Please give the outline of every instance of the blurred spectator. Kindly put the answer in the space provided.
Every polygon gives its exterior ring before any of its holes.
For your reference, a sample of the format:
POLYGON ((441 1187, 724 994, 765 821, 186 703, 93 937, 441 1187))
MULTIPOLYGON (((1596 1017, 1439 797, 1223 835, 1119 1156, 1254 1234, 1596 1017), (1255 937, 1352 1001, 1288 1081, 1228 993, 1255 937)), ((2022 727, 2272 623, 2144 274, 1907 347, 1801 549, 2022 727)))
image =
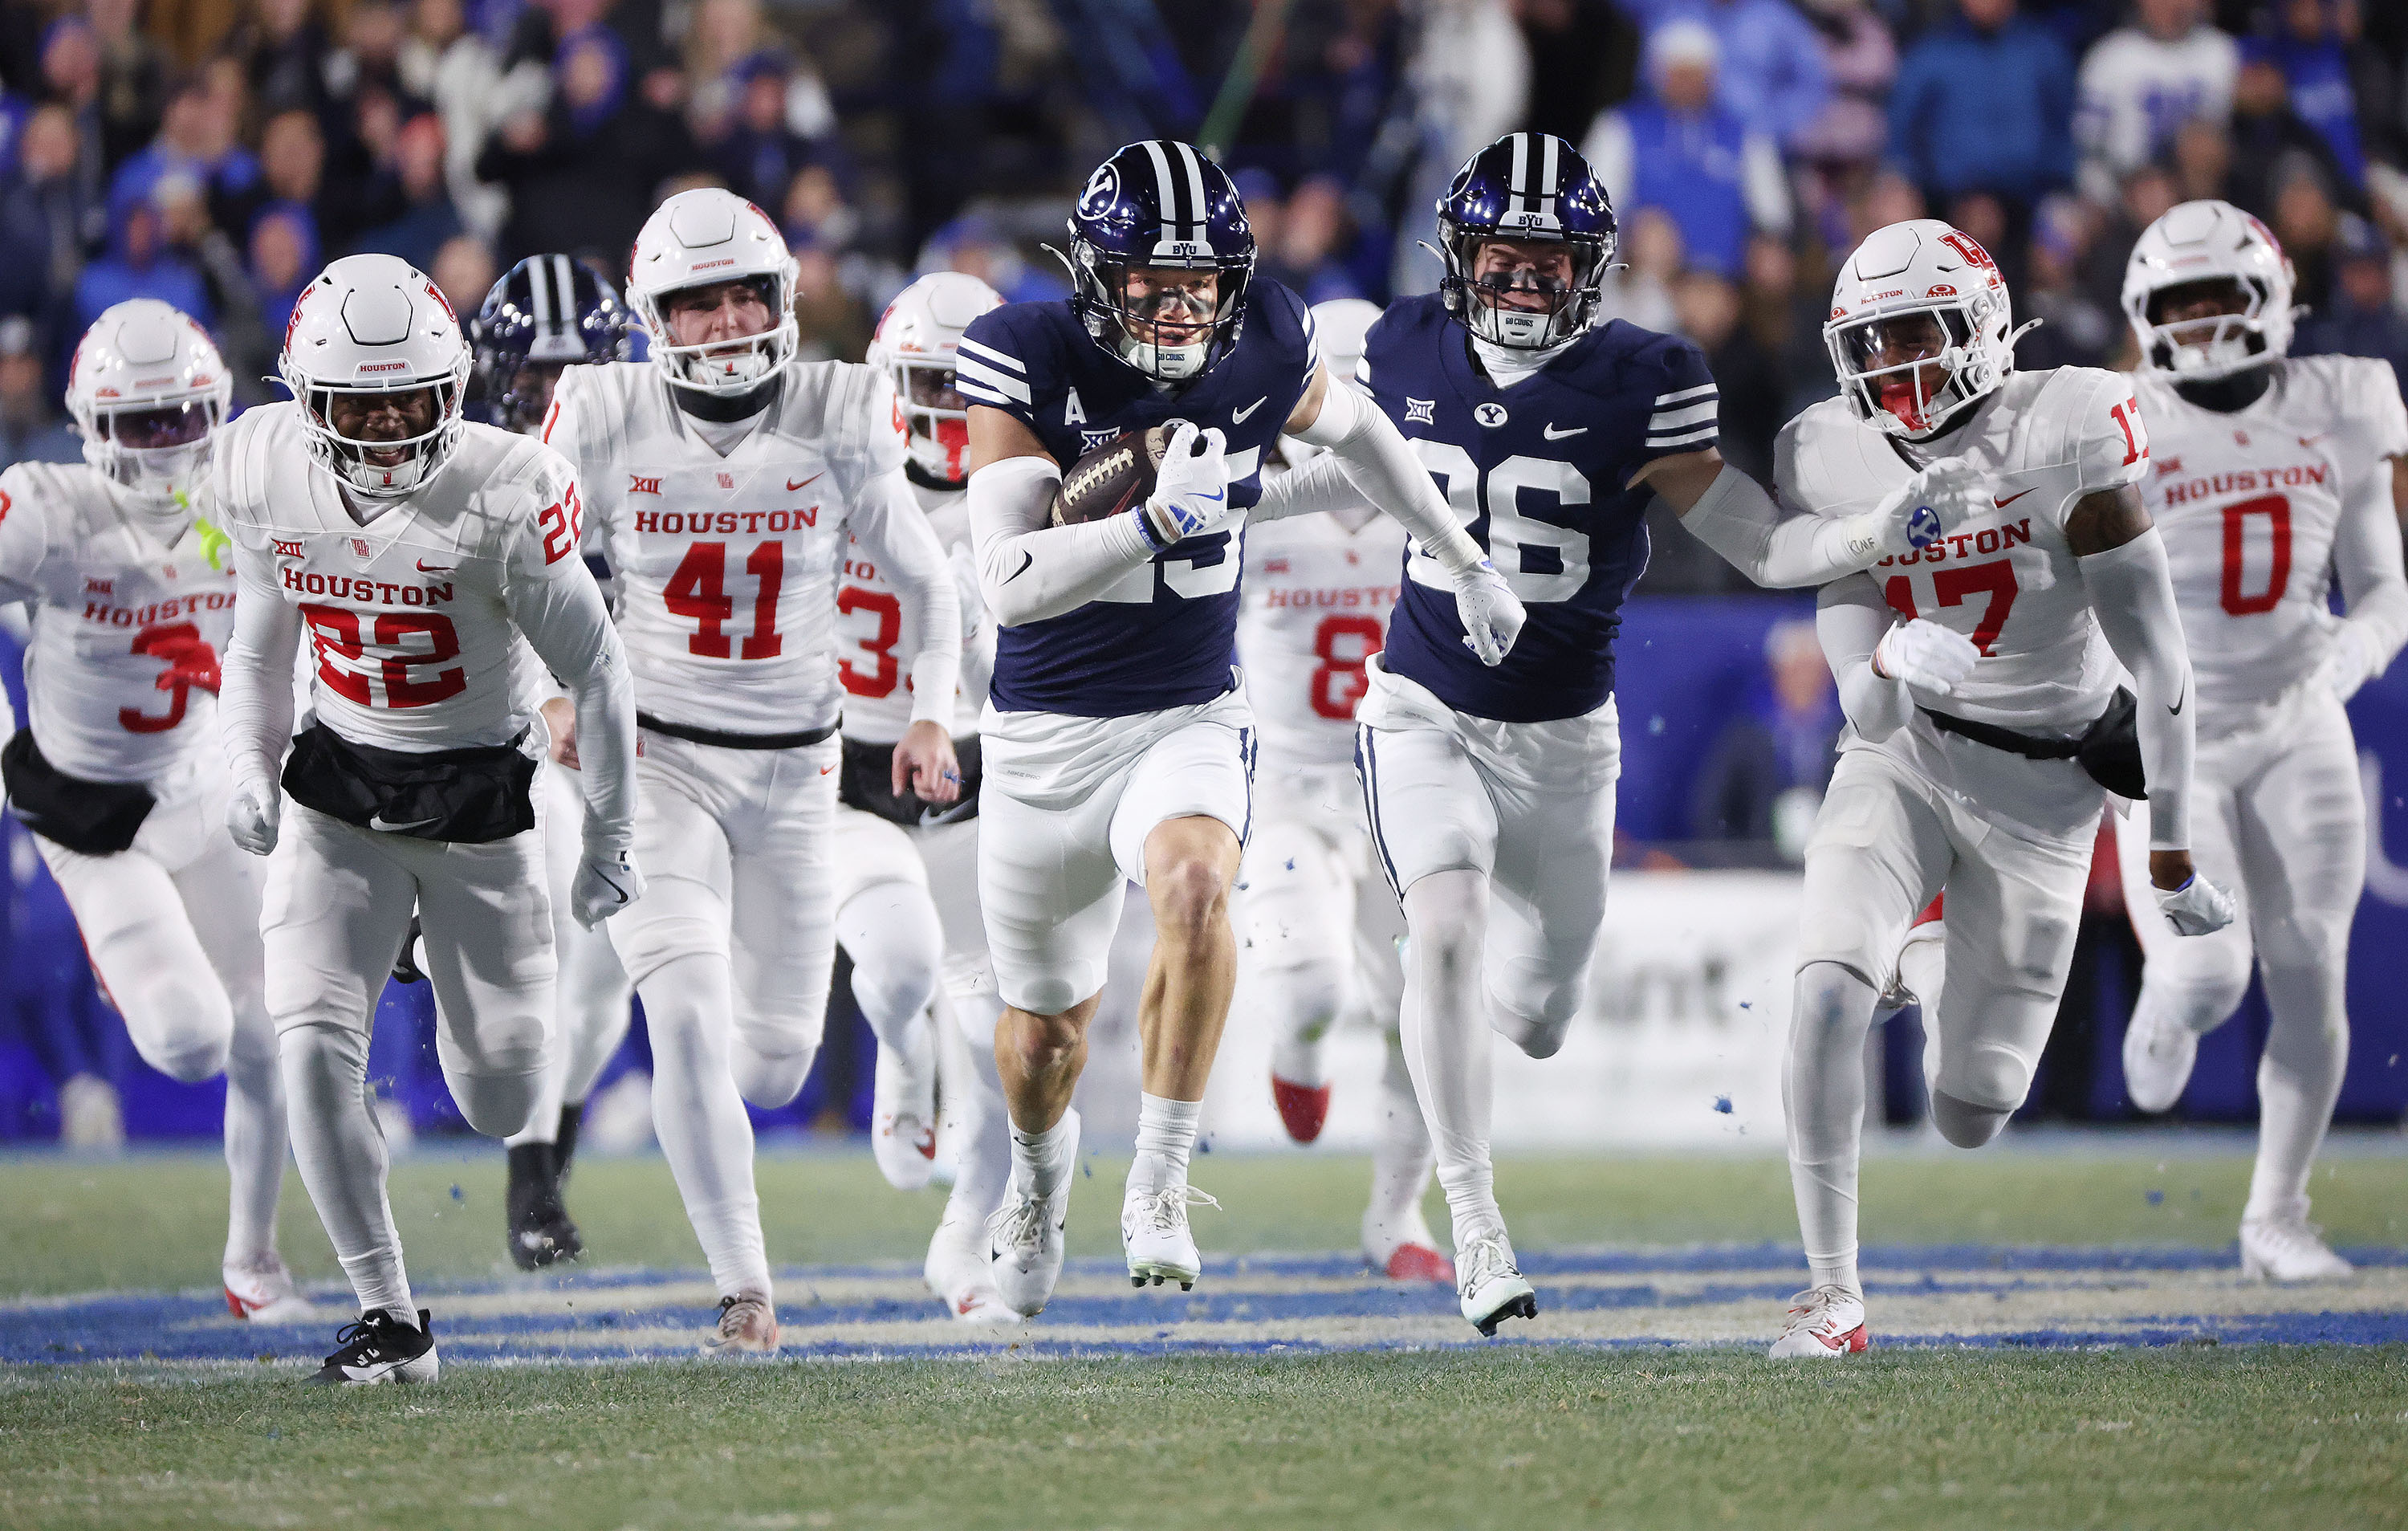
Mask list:
POLYGON ((523 111, 505 123, 479 157, 478 178, 505 184, 511 199, 499 254, 511 261, 550 249, 600 256, 617 266, 658 199, 658 188, 670 174, 695 166, 700 157, 680 115, 630 90, 629 62, 624 44, 608 27, 591 23, 562 37, 553 58, 552 101, 546 112, 523 111))
POLYGON ((1257 240, 1263 254, 1259 269, 1300 295, 1308 304, 1343 297, 1362 297, 1365 293, 1339 258, 1350 230, 1343 190, 1331 178, 1314 177, 1299 184, 1284 204, 1267 204, 1275 209, 1275 238, 1266 239, 1258 230, 1257 240))
POLYGON ((1670 288, 1682 268, 1684 250, 1679 229, 1660 208, 1638 208, 1620 217, 1619 269, 1609 269, 1603 280, 1598 321, 1618 318, 1648 330, 1670 334, 1677 327, 1678 321, 1670 288))
POLYGON ((35 324, 23 314, 0 317, 0 469, 24 461, 66 463, 81 461, 81 440, 65 420, 48 383, 40 342, 35 324))
POLYGON ((446 146, 446 176, 452 199, 465 223, 489 238, 498 234, 508 209, 502 191, 476 180, 476 160, 492 127, 519 109, 538 109, 548 88, 541 66, 531 62, 505 78, 496 52, 484 38, 466 29, 463 0, 416 0, 398 60, 401 79, 411 94, 433 103, 442 121, 446 146))
POLYGON ((982 279, 1010 301, 1045 301, 1068 296, 1068 282, 1053 271, 1028 264, 989 214, 970 211, 938 230, 920 253, 918 271, 953 270, 982 279))
POLYGON ((1802 280, 1797 255, 1785 241, 1760 236, 1749 244, 1742 298, 1745 327, 1767 360, 1781 396, 1774 418, 1774 429, 1813 403, 1835 395, 1836 387, 1822 331, 1828 303, 1818 276, 1812 283, 1802 280))
POLYGON ((2297 273, 2296 300, 2313 311, 2324 309, 2329 296, 2343 214, 2327 193, 2326 181, 2314 173, 2298 169, 2278 184, 2272 215, 2267 219, 2297 273))
POLYGON ((2091 233, 2091 212, 2071 197, 2057 197, 2043 206, 2036 219, 2028 268, 2022 286, 2013 294, 2016 320, 2036 319, 2042 323, 2017 343, 2017 366, 2035 370, 2063 366, 2101 367, 2121 347, 2125 327, 2120 309, 2104 308, 2079 281, 2091 233))
MULTIPOLYGON (((50 100, 64 106, 71 114, 78 145, 79 174, 95 206, 103 203, 106 167, 111 162, 105 142, 101 97, 101 54, 91 25, 80 16, 68 14, 52 22, 43 34, 41 59, 42 81, 50 100)), ((95 242, 88 229, 87 242, 95 242)))
POLYGON ((1684 275, 1672 289, 1679 328, 1705 353, 1710 370, 1719 387, 1720 453, 1730 464, 1762 483, 1771 482, 1773 439, 1784 422, 1784 391, 1776 364, 1742 322, 1743 309, 1739 288, 1721 275, 1697 269, 1684 275))
POLYGON ((1790 147, 1799 157, 1821 166, 1869 165, 1880 158, 1888 130, 1882 104, 1899 70, 1899 54, 1888 27, 1869 0, 1804 0, 1805 13, 1814 31, 1832 94, 1820 112, 1793 138, 1790 147))
POLYGON ((834 174, 824 166, 811 165, 797 172, 785 191, 781 207, 784 228, 791 239, 814 241, 839 252, 853 243, 859 230, 859 215, 846 204, 834 174))
POLYGON ((1944 207, 1968 192, 1986 192, 2026 210, 2044 193, 2064 186, 2072 179, 2073 156, 2068 123, 2071 106, 2071 62, 2053 32, 2016 15, 2015 0, 1959 0, 1959 16, 1928 32, 1906 52, 1889 105, 1889 159, 1909 176, 1930 202, 1944 207))
POLYGON ((165 102, 167 63, 164 51, 138 28, 139 0, 83 0, 98 51, 99 98, 102 152, 106 162, 113 166, 146 144, 157 131, 165 102))
POLYGON ((1794 145, 1823 112, 1830 94, 1822 45, 1814 30, 1786 0, 1618 0, 1640 22, 1652 48, 1656 33, 1677 21, 1693 20, 1709 28, 1719 43, 1720 62, 1717 99, 1722 108, 1739 118, 1750 131, 1766 135, 1781 145, 1794 145))
POLYGON ((199 181, 180 171, 163 177, 154 186, 150 198, 160 212, 162 237, 170 253, 199 274, 218 341, 233 370, 237 397, 247 404, 267 397, 258 380, 273 354, 259 320, 255 292, 241 251, 212 223, 199 181))
POLYGON ((2203 0, 2137 0, 2137 24, 2117 29, 2096 44, 2081 63, 2075 135, 2083 150, 2083 192, 2102 204, 2113 203, 2118 184, 2136 167, 2164 152, 2185 123, 2198 117, 2219 124, 2230 115, 2239 64, 2235 41, 2205 22, 2203 0))
POLYGON ((355 249, 397 255, 423 270, 431 270, 437 253, 445 242, 464 231, 464 224, 451 198, 445 176, 446 150, 442 123, 431 110, 411 118, 399 128, 394 149, 394 175, 403 208, 396 218, 363 232, 355 241, 355 249))
POLYGON ((7 89, 5 82, 0 82, 0 181, 4 181, 14 175, 17 169, 21 137, 26 123, 33 113, 35 104, 31 98, 7 89))
POLYGON ((2153 163, 2138 168, 2124 179, 2120 202, 2093 238, 2082 273, 2083 287, 2095 303, 2112 312, 2121 313, 2121 292, 2127 262, 2142 232, 2184 198, 2180 187, 2170 171, 2153 163))
POLYGON ((288 204, 278 204, 265 210, 251 226, 248 248, 250 270, 265 329, 280 342, 293 307, 304 286, 317 274, 322 265, 314 224, 299 209, 288 204))
POLYGON ((2327 138, 2292 109, 2286 79, 2261 42, 2247 46, 2235 90, 2230 131, 2233 148, 2228 196, 2233 203, 2271 223, 2277 199, 2287 183, 2302 174, 2320 180, 2328 194, 2339 193, 2349 185, 2327 138))
POLYGON ((158 138, 119 166, 110 182, 111 196, 146 196, 163 176, 181 175, 200 182, 212 201, 246 195, 259 180, 259 162, 236 140, 236 122, 206 75, 192 75, 179 81, 169 94, 158 138))
POLYGON ((47 105, 27 119, 17 174, 0 186, 0 250, 7 253, 7 266, 0 268, 0 294, 10 295, 4 308, 23 311, 70 292, 81 268, 86 242, 106 228, 104 207, 84 172, 73 117, 64 106, 47 105))
POLYGON ((1717 103, 1717 70, 1721 50, 1713 32, 1698 21, 1680 19, 1659 26, 1648 36, 1645 66, 1651 95, 1602 113, 1582 147, 1618 209, 1661 207, 1679 228, 1691 266, 1728 279, 1738 277, 1751 231, 1788 232, 1791 217, 1786 181, 1774 140, 1717 103))
POLYGON ((138 296, 164 300, 208 326, 216 318, 198 270, 167 245, 160 211, 149 198, 128 198, 111 203, 111 238, 108 253, 83 268, 74 287, 74 322, 79 333, 108 307, 138 296))
POLYGON ((470 314, 476 312, 498 276, 495 256, 483 241, 472 234, 459 234, 444 243, 437 253, 428 273, 456 313, 470 314))
POLYGON ((324 65, 330 49, 327 35, 313 15, 313 0, 256 0, 256 17, 237 29, 233 51, 249 61, 251 97, 261 112, 268 115, 294 109, 317 111, 325 98, 324 65))
POLYGON ((2344 218, 2331 293, 2324 311, 2315 312, 2301 325, 2294 350, 2298 354, 2343 354, 2381 358, 2390 363, 2396 377, 2408 383, 2408 321, 2392 298, 2391 251, 2382 235, 2360 219, 2344 218))
POLYGON ((1635 83, 1641 39, 1639 29, 1611 0, 1520 0, 1511 7, 1512 19, 1520 27, 1527 70, 1526 112, 1519 126, 1576 140, 1606 106, 1630 95, 1635 83))
POLYGON ((319 211, 324 169, 324 145, 316 116, 308 110, 293 109, 279 113, 267 121, 261 138, 260 160, 263 177, 252 195, 220 207, 230 232, 247 240, 251 227, 268 209, 276 209, 306 224, 308 242, 314 251, 325 247, 319 211))
POLYGON ((809 359, 857 360, 870 340, 873 321, 868 310, 847 292, 831 250, 809 241, 794 250, 798 267, 796 313, 802 355, 809 359))
POLYGON ((1796 619, 1775 624, 1764 637, 1765 671, 1751 683, 1739 712, 1726 723, 1697 776, 1691 809, 1692 838, 1770 843, 1788 863, 1802 861, 1805 838, 1833 773, 1843 718, 1812 619, 1796 619))
MULTIPOLYGON (((2329 0, 2280 0, 2281 28, 2263 47, 2266 55, 2285 76, 2291 110, 2321 135, 2350 186, 2364 186, 2366 148, 2361 137, 2361 115, 2350 51, 2342 38, 2337 12, 2345 7, 2329 0)), ((2363 116, 2371 123, 2390 103, 2387 96, 2363 116)))
POLYGON ((733 108, 711 147, 711 156, 727 188, 764 207, 780 206, 799 173, 824 160, 814 142, 791 127, 787 112, 788 86, 794 72, 791 59, 781 50, 765 50, 741 62, 735 71, 733 108))
POLYGON ((2229 127, 2195 119, 2180 128, 2173 144, 2172 166, 2181 200, 2226 199, 2232 172, 2234 145, 2229 127))

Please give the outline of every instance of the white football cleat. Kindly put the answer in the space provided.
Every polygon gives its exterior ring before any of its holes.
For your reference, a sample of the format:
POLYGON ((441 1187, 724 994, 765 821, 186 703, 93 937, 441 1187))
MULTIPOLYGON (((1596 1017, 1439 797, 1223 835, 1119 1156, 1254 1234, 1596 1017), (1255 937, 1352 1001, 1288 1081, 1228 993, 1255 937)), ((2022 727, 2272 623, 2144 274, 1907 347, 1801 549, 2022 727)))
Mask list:
POLYGON ((90 1152, 115 1152, 122 1148, 125 1141, 120 1096, 112 1084, 95 1075, 78 1074, 60 1086, 57 1092, 61 1147, 90 1152))
POLYGON ((280 1258, 272 1254, 250 1265, 226 1264, 222 1267, 222 1278, 229 1310, 235 1318, 259 1323, 287 1324, 311 1322, 314 1313, 309 1304, 299 1295, 291 1276, 280 1258))
POLYGON ((1783 1332, 1769 1348, 1768 1356, 1777 1359, 1810 1357, 1828 1358, 1862 1352, 1870 1348, 1863 1298, 1839 1286, 1826 1284, 1793 1294, 1783 1332))
POLYGON ((1479 1236, 1457 1246, 1455 1259, 1459 1305, 1463 1316, 1485 1337, 1493 1337, 1500 1322, 1508 1318, 1535 1319, 1538 1311, 1533 1286, 1520 1274, 1509 1239, 1501 1233, 1479 1236))
POLYGON ((1007 1307, 1022 1318, 1033 1318, 1046 1307, 1061 1271, 1067 1249, 1068 1184, 1053 1197, 1040 1198, 1015 1177, 1000 1208, 987 1220, 990 1267, 994 1282, 1007 1307))
POLYGON ((879 1047, 874 1065, 871 1135, 874 1159, 889 1184, 899 1191, 917 1191, 928 1185, 936 1158, 939 1119, 936 1094, 937 1071, 935 1039, 924 1010, 910 1018, 904 1028, 908 1042, 894 1047, 879 1047))
POLYGON ((2125 1034, 2122 1052, 2128 1099, 2138 1110, 2154 1114, 2170 1110, 2179 1100, 2191 1075, 2197 1056, 2199 1035, 2178 1018, 2154 1006, 2143 1007, 2132 1019, 2125 1034))
POLYGON ((1176 1280, 1182 1291, 1191 1290, 1200 1275, 1200 1257, 1190 1229, 1187 1209, 1190 1206, 1220 1206, 1213 1197, 1182 1182, 1149 1189, 1132 1186, 1125 1198, 1121 1225, 1128 1273, 1133 1286, 1160 1285, 1166 1280, 1176 1280))
POLYGON ((747 1293, 722 1298, 715 1330, 701 1343, 700 1352, 707 1357, 731 1357, 748 1354, 773 1355, 779 1349, 779 1329, 771 1301, 766 1294, 747 1293))
POLYGON ((924 1280, 954 1319, 971 1324, 1007 1324, 1020 1322, 1020 1315, 1008 1307, 996 1282, 982 1224, 973 1218, 956 1215, 950 1206, 932 1238, 924 1265, 924 1280))
POLYGON ((2319 1228, 2301 1220, 2247 1219, 2240 1226, 2240 1243, 2243 1278, 2283 1284, 2345 1280, 2355 1276, 2355 1267, 2337 1254, 2323 1241, 2319 1228))

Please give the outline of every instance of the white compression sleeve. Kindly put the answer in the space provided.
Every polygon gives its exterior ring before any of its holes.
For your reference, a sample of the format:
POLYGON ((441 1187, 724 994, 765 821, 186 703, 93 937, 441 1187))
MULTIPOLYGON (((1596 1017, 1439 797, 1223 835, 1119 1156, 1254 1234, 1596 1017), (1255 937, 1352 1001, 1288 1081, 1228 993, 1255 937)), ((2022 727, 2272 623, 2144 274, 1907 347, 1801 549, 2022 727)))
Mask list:
POLYGON ((982 588, 1000 626, 1034 623, 1075 610, 1154 556, 1131 514, 1115 515, 1095 522, 1057 527, 1045 525, 1051 491, 1061 478, 1059 467, 1043 456, 1020 456, 991 463, 970 475, 968 504, 982 588))
POLYGON ((2344 507, 2332 556, 2346 604, 2347 621, 2368 634, 2379 657, 2372 673, 2380 674, 2408 640, 2408 578, 2404 578, 2401 535, 2393 502, 2388 458, 2367 475, 2364 487, 2344 507))
POLYGON ((255 787, 273 796, 292 732, 295 658, 301 626, 299 615, 238 542, 235 544, 238 581, 235 631, 222 661, 219 720, 235 787, 255 787))
POLYGON ((1876 519, 1869 513, 1836 519, 1809 514, 1784 516, 1772 498, 1750 477, 1727 464, 1682 519, 1682 525, 1757 585, 1778 588, 1820 585, 1870 566, 1882 555, 1876 519))
POLYGON ((1274 477, 1266 476, 1260 500, 1248 511, 1249 521, 1259 524, 1326 511, 1360 508, 1369 501, 1345 470, 1345 465, 1332 454, 1321 453, 1293 470, 1274 477))
POLYGON ((635 807, 636 708, 627 659, 596 584, 580 566, 563 577, 509 582, 511 617, 551 672, 560 679, 575 703, 580 779, 586 801, 584 841, 589 850, 615 853, 632 846, 635 807))
POLYGON ((2138 706, 2137 728, 2149 795, 2152 850, 2186 850, 2189 848, 2188 807, 2194 753, 2196 715, 2188 659, 2162 537, 2154 527, 2127 543, 2077 559, 2095 615, 2114 654, 2134 677, 2138 706))
POLYGON ((850 517, 852 529, 897 591, 917 648, 910 672, 913 722, 934 720, 950 729, 960 674, 961 631, 959 595, 948 558, 912 493, 903 470, 897 468, 870 482, 850 517))
POLYGON ((1309 443, 1326 447, 1362 496, 1408 529, 1424 550, 1451 575, 1460 575, 1484 562, 1485 555, 1459 523, 1412 447, 1383 412, 1352 385, 1334 382, 1325 388, 1321 409, 1312 424, 1297 435, 1309 443))
POLYGON ((1819 595, 1815 631, 1833 674, 1844 714, 1860 737, 1874 743, 1891 736, 1910 721, 1915 705, 1905 683, 1875 673, 1870 661, 1875 649, 1893 623, 1892 614, 1869 579, 1852 577, 1828 585, 1819 595))

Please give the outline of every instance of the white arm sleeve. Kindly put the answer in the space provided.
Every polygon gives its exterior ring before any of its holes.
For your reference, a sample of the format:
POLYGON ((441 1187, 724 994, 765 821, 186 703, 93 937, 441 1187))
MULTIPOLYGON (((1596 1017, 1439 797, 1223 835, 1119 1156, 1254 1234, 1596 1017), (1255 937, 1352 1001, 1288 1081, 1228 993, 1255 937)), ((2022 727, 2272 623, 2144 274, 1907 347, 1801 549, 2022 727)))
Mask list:
POLYGON ((2344 507, 2333 556, 2346 605, 2348 622, 2372 639, 2378 660, 2372 672, 2379 675, 2408 640, 2408 577, 2404 577, 2401 533, 2393 501, 2391 458, 2383 458, 2364 479, 2358 490, 2344 507))
POLYGON ((234 787, 257 788, 262 799, 273 798, 292 732, 295 662, 301 626, 298 611, 285 601, 261 558, 237 539, 234 546, 237 584, 235 630, 222 660, 219 722, 234 787))
POLYGON ((587 803, 583 833, 586 850, 612 855, 632 845, 635 804, 636 711, 631 676, 624 649, 597 585, 573 556, 571 568, 552 577, 513 578, 508 584, 508 604, 513 621, 575 704, 580 780, 587 803))
POLYGON ((1132 514, 1113 515, 1099 521, 1056 527, 1045 525, 1052 489, 1061 479, 1060 468, 1047 458, 1033 455, 1006 458, 980 469, 969 478, 968 501, 982 590, 1000 626, 1019 626, 1060 615, 1090 601, 1110 585, 1154 557, 1132 514))
POLYGON ((1312 424, 1297 434, 1305 442, 1326 447, 1362 496, 1404 527, 1452 577, 1462 575, 1484 561, 1484 554, 1456 519, 1411 445, 1380 408, 1354 387, 1332 381, 1324 388, 1321 407, 1312 424))
POLYGON ((2137 729, 2149 796, 2152 850, 2188 850, 2189 842, 2187 811, 2195 747, 2196 709, 2186 644, 2162 538, 2155 527, 2120 546, 2077 559, 2094 614, 2114 652, 2134 678, 2137 696, 2137 729))
POLYGON ((851 529, 898 592, 916 654, 911 668, 912 722, 935 721, 950 731, 960 677, 961 621, 959 596, 949 561, 900 468, 881 474, 866 486, 849 519, 851 529))
POLYGON ((1359 508, 1369 503, 1334 454, 1323 453, 1314 455, 1303 466, 1272 478, 1267 474, 1260 500, 1248 513, 1250 522, 1260 524, 1325 511, 1359 508))
POLYGON ((1752 478, 1727 464, 1681 520, 1682 525, 1757 585, 1777 588, 1821 585, 1870 566, 1882 555, 1877 517, 1870 512, 1838 519, 1804 513, 1784 516, 1773 499, 1752 478))
POLYGON ((1896 619, 1869 577, 1849 577, 1827 585, 1819 594, 1815 632, 1833 673, 1843 712, 1859 736, 1872 743, 1890 737, 1911 721, 1915 705, 1905 683, 1875 673, 1871 662, 1874 650, 1896 619))

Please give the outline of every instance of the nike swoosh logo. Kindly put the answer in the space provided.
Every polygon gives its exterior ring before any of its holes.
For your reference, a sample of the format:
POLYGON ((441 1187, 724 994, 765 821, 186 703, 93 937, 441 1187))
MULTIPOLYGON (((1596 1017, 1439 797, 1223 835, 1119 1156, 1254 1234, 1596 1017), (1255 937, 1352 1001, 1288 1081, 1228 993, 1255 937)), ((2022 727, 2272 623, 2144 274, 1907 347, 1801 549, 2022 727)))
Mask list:
POLYGON ((2000 509, 2004 509, 2014 501, 2033 492, 2031 487, 2014 495, 2001 498, 1995 499, 1994 504, 2000 509))
POLYGON ((429 566, 421 559, 415 564, 419 571, 432 573, 444 573, 455 571, 456 566, 429 566))
POLYGON ((1024 551, 1022 565, 1007 577, 1003 583, 1010 583, 1026 571, 1033 562, 1033 554, 1024 551))
POLYGON ((821 767, 819 773, 823 775, 828 774, 837 768, 834 766, 821 767))
POLYGON ((2187 689, 2176 703, 2169 704, 2170 715, 2179 716, 2187 700, 2187 689))
POLYGON ((1586 432, 1591 427, 1575 427, 1559 430, 1550 422, 1542 430, 1542 437, 1548 441, 1557 441, 1586 432))
POLYGON ((433 825, 438 821, 437 817, 430 817, 404 824, 395 824, 385 820, 380 814, 373 816, 366 826, 372 830, 386 832, 408 832, 414 830, 433 825))
POLYGON ((1241 410, 1233 411, 1231 417, 1233 425, 1244 423, 1268 399, 1266 396, 1256 399, 1254 403, 1241 410))
POLYGON ((819 477, 824 476, 824 470, 799 482, 788 481, 785 485, 786 490, 790 492, 796 491, 815 482, 819 477))

